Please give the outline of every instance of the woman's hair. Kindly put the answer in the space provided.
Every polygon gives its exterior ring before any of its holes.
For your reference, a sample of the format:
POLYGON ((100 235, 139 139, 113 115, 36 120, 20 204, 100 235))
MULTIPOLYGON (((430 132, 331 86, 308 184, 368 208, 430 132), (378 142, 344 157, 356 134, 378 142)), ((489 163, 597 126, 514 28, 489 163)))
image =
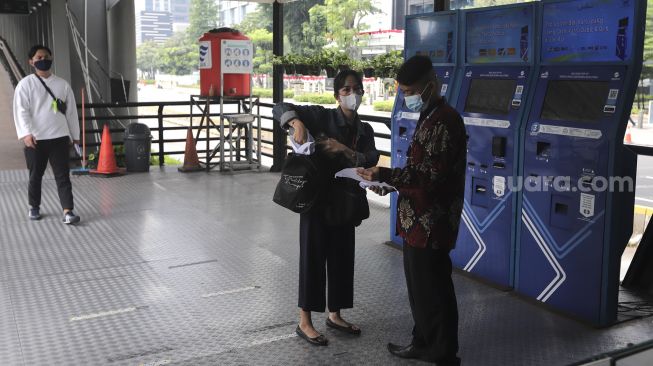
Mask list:
POLYGON ((337 98, 339 90, 345 85, 346 80, 349 76, 353 76, 362 89, 363 84, 361 76, 357 72, 353 70, 343 70, 336 75, 334 79, 334 96, 337 98))
POLYGON ((52 51, 47 47, 43 45, 35 45, 29 50, 28 55, 28 59, 32 59, 36 53, 40 50, 44 50, 48 52, 51 57, 52 55, 52 51))

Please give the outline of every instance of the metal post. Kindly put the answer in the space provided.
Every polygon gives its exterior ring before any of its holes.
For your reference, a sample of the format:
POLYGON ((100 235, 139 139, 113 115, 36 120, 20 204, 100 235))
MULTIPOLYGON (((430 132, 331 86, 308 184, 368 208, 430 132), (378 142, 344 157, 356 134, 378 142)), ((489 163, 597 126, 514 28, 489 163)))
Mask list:
MULTIPOLYGON (((269 171, 276 172, 281 171, 286 155, 287 133, 279 125, 276 121, 273 121, 273 164, 269 171)), ((276 0, 273 5, 273 54, 276 56, 283 56, 283 5, 276 0)), ((280 65, 273 65, 273 102, 278 103, 283 102, 283 67, 280 65)))
POLYGON ((159 159, 159 165, 160 167, 164 166, 164 142, 163 131, 164 133, 163 126, 163 114, 164 104, 160 104, 158 108, 158 113, 159 143, 158 141, 159 149, 158 153, 159 159))

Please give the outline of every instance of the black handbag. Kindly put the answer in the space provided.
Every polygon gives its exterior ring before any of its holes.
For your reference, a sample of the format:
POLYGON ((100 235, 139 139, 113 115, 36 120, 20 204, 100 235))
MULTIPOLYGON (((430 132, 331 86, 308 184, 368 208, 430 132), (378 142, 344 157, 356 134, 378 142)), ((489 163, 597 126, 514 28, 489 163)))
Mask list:
POLYGON ((304 213, 309 211, 314 205, 317 200, 320 188, 320 182, 319 171, 312 155, 290 154, 286 157, 280 179, 276 187, 273 198, 274 202, 296 213, 304 213))
POLYGON ((332 178, 329 184, 324 197, 324 219, 326 224, 330 226, 344 226, 349 225, 358 226, 363 220, 368 218, 370 214, 365 190, 359 186, 358 182, 352 179, 344 178, 332 178))

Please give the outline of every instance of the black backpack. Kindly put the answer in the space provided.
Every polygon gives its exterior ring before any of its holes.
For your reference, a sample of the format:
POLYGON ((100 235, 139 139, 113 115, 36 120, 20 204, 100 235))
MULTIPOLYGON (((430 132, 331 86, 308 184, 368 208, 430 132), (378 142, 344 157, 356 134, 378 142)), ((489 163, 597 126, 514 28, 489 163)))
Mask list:
POLYGON ((276 187, 273 198, 274 202, 296 213, 306 213, 313 207, 317 200, 320 189, 321 181, 316 163, 314 155, 302 155, 290 153, 287 157, 284 163, 280 179, 276 187))

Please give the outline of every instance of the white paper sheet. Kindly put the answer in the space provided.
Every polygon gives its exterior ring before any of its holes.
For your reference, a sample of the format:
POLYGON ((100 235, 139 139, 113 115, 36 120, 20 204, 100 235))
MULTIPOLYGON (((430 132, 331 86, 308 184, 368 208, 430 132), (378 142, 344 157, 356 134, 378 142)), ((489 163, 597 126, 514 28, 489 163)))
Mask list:
POLYGON ((356 172, 357 168, 346 168, 334 174, 336 178, 348 178, 353 179, 359 182, 359 184, 362 188, 366 188, 374 186, 387 188, 391 190, 397 190, 392 186, 386 183, 377 181, 370 181, 366 180, 359 176, 356 172))

